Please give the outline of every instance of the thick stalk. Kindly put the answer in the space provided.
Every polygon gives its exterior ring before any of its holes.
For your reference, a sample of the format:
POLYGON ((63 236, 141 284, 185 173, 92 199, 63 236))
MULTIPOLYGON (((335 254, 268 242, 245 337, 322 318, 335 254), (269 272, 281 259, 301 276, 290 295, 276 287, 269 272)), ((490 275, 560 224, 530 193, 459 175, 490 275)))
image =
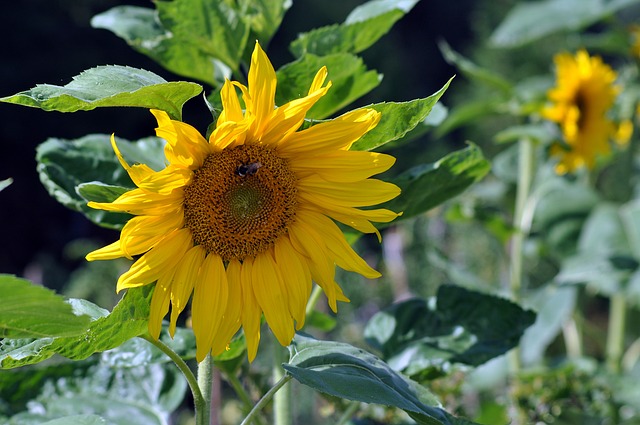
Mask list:
POLYGON ((201 392, 203 400, 203 404, 200 410, 196 409, 196 425, 210 425, 211 411, 211 396, 213 372, 213 361, 211 355, 208 354, 203 361, 198 364, 197 377, 198 386, 201 392))
MULTIPOLYGON (((291 385, 284 385, 274 396, 274 407, 273 405, 274 421, 275 425, 292 425, 291 394, 291 385)), ((273 364, 273 369, 272 374, 274 382, 278 382, 285 377, 285 372, 281 365, 284 360, 283 352, 285 351, 278 345, 274 347, 273 364)))
POLYGON ((624 340, 626 324, 626 315, 627 305, 624 293, 617 293, 611 297, 610 303, 609 322, 607 338, 606 355, 607 365, 610 371, 617 374, 621 372, 621 362, 624 350, 624 340))
POLYGON ((200 390, 197 378, 195 376, 191 370, 181 357, 165 344, 157 339, 152 338, 149 334, 140 335, 140 338, 145 339, 169 357, 176 365, 185 377, 192 392, 193 399, 196 412, 198 412, 204 408, 206 403, 200 390))

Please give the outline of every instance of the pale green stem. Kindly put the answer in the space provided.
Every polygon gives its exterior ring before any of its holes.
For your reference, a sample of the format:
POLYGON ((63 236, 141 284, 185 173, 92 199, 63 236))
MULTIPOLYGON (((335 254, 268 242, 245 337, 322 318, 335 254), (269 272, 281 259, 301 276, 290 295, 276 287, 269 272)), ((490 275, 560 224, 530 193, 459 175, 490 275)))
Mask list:
POLYGON ((312 292, 307 303, 306 310, 306 316, 308 317, 314 310, 316 305, 319 298, 322 293, 322 289, 317 285, 316 284, 313 288, 312 292))
POLYGON ((627 372, 632 370, 635 365, 640 359, 640 337, 631 344, 623 356, 621 363, 623 371, 627 372))
MULTIPOLYGON (((274 394, 273 400, 274 400, 273 412, 275 425, 292 425, 291 394, 291 385, 285 385, 278 392, 274 394)), ((274 382, 277 382, 284 378, 285 372, 282 366, 284 350, 278 345, 274 347, 273 364, 273 369, 272 374, 274 382)))
POLYGON ((176 365, 185 377, 192 392, 196 412, 200 411, 205 408, 206 403, 200 390, 197 379, 184 360, 168 346, 159 340, 153 338, 148 334, 140 335, 140 338, 144 339, 156 347, 170 358, 176 365))
POLYGON ((575 319, 571 317, 563 326, 563 335, 568 358, 578 358, 582 356, 582 338, 575 319))
POLYGON ((621 293, 617 293, 611 297, 610 302, 609 322, 607 338, 606 355, 607 365, 610 371, 614 373, 621 373, 621 364, 624 348, 625 327, 627 306, 625 294, 621 293))
POLYGON ((278 391, 282 387, 290 380, 293 378, 288 375, 286 375, 275 384, 261 399, 253 408, 245 418, 240 425, 246 425, 250 424, 254 417, 273 397, 278 391))
POLYGON ((204 402, 199 411, 196 407, 196 425, 210 425, 211 411, 211 395, 213 371, 213 361, 211 355, 208 354, 198 365, 197 378, 198 383, 204 402))
POLYGON ((348 423, 351 419, 353 415, 358 409, 360 405, 360 402, 356 401, 351 401, 346 409, 336 424, 337 425, 344 425, 348 423))
MULTIPOLYGON (((244 413, 247 414, 250 412, 253 407, 253 403, 251 399, 238 378, 233 374, 227 374, 226 377, 227 381, 232 387, 239 398, 243 405, 244 413)), ((260 416, 255 416, 253 419, 253 423, 259 425, 264 425, 264 422, 260 416)))

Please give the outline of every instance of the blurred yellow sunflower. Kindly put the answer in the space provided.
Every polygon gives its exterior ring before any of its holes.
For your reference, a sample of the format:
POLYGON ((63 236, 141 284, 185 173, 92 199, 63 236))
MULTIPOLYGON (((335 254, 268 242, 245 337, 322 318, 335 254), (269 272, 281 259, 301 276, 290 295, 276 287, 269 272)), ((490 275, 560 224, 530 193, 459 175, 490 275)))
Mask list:
POLYGON ((157 135, 166 140, 165 154, 168 165, 158 173, 144 164, 128 165, 111 137, 115 153, 137 187, 109 203, 88 203, 94 208, 136 215, 123 227, 119 241, 88 254, 87 260, 140 256, 118 280, 117 290, 156 283, 151 303, 149 332, 158 339, 162 320, 171 306, 170 333, 174 333, 178 316, 185 308, 192 294, 192 325, 196 338, 198 362, 209 353, 220 354, 241 325, 245 333, 249 360, 255 359, 260 337, 260 324, 262 313, 279 343, 288 346, 296 330, 304 325, 306 304, 314 281, 324 290, 333 311, 337 311, 337 301, 348 301, 335 279, 335 265, 373 279, 381 275, 353 251, 334 220, 366 233, 379 233, 371 222, 389 222, 399 215, 387 209, 360 209, 393 199, 401 192, 397 186, 370 177, 390 168, 396 159, 386 154, 348 150, 354 142, 377 125, 381 114, 371 109, 359 109, 299 131, 306 113, 330 89, 330 82, 323 86, 328 73, 324 67, 318 71, 306 96, 275 108, 276 75, 272 64, 256 42, 248 77, 248 86, 226 80, 221 91, 223 110, 208 141, 190 125, 170 119, 164 111, 151 110, 158 122, 157 135), (236 89, 241 90, 244 112, 236 89))
POLYGON ((623 144, 630 138, 631 122, 625 122, 619 128, 607 115, 621 89, 614 84, 616 73, 598 57, 592 57, 584 50, 579 50, 575 56, 568 53, 562 53, 555 56, 554 60, 556 67, 556 86, 547 93, 552 105, 543 109, 542 116, 560 125, 566 146, 554 145, 551 149, 551 154, 560 158, 555 170, 560 174, 572 172, 581 167, 593 168, 597 157, 610 153, 610 139, 623 144))

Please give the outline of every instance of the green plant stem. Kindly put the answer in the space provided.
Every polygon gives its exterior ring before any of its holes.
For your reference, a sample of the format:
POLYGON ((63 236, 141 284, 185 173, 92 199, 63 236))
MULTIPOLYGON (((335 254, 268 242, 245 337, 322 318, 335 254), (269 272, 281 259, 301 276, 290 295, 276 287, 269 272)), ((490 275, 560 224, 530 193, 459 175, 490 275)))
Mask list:
POLYGON ((240 425, 246 425, 250 424, 254 417, 273 397, 288 381, 292 379, 292 376, 286 375, 276 383, 260 400, 253 408, 245 418, 240 425))
POLYGON ((210 425, 211 411, 211 396, 213 372, 213 361, 211 355, 209 354, 198 364, 197 377, 197 381, 204 401, 199 411, 196 407, 196 425, 210 425))
POLYGON ((348 406, 346 410, 343 413, 336 424, 337 425, 345 425, 351 419, 353 415, 358 409, 360 405, 360 402, 356 401, 351 401, 348 406))
MULTIPOLYGON (((232 387, 239 398, 243 405, 245 415, 249 413, 253 407, 253 403, 251 399, 239 380, 235 374, 224 374, 227 381, 232 387)), ((261 416, 257 415, 253 417, 253 423, 259 425, 265 425, 265 424, 261 416)))
MULTIPOLYGON (((285 385, 279 391, 274 394, 274 407, 273 405, 274 421, 275 425, 292 425, 291 396, 291 385, 285 385)), ((275 382, 279 382, 285 376, 285 372, 282 366, 284 350, 278 345, 274 348, 272 376, 275 382)))
POLYGON ((159 340, 153 338, 148 334, 140 335, 140 338, 144 339, 156 347, 170 358, 176 365, 185 377, 192 392, 196 412, 202 410, 204 405, 206 404, 201 391, 196 377, 183 359, 169 347, 159 340))
POLYGON ((617 293, 611 297, 610 303, 609 322, 607 338, 606 355, 607 365, 610 371, 614 373, 621 373, 621 361, 623 355, 627 305, 626 301, 625 294, 621 293, 617 293))
POLYGON ((314 310, 316 305, 319 298, 322 293, 322 289, 318 286, 316 284, 313 288, 312 292, 307 303, 306 310, 306 316, 308 317, 314 310))

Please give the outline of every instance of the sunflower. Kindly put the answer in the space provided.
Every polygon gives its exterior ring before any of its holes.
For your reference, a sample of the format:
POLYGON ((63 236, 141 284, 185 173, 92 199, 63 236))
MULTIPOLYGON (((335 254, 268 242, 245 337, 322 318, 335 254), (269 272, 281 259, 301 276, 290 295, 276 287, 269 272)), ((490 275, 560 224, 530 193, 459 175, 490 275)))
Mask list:
POLYGON ((143 164, 129 165, 119 151, 112 135, 112 146, 119 160, 137 187, 109 203, 89 202, 90 207, 110 211, 125 212, 135 215, 123 228, 119 240, 87 255, 88 261, 125 257, 137 260, 117 281, 117 291, 155 283, 150 309, 149 332, 158 339, 162 321, 171 308, 169 331, 174 334, 178 316, 185 309, 192 294, 191 312, 199 362, 209 353, 216 355, 222 352, 241 326, 245 332, 249 361, 257 354, 262 314, 279 343, 287 346, 305 321, 305 308, 314 282, 322 288, 333 311, 337 311, 337 301, 349 302, 335 279, 335 265, 373 279, 381 275, 354 252, 336 222, 349 226, 361 232, 380 234, 372 222, 387 223, 400 215, 387 209, 361 209, 395 198, 401 190, 396 186, 370 177, 390 168, 396 160, 391 156, 374 152, 348 151, 352 144, 377 124, 381 115, 373 109, 359 109, 300 130, 307 112, 330 88, 325 67, 318 71, 306 96, 275 108, 276 75, 272 65, 257 42, 252 55, 247 86, 227 80, 221 90, 222 110, 208 141, 192 126, 172 119, 163 111, 151 110, 158 123, 156 134, 165 140, 166 169, 155 171, 143 164), (241 92, 243 108, 236 88, 241 92))
POLYGON ((548 97, 552 104, 542 110, 542 116, 559 124, 561 128, 565 145, 552 145, 551 154, 560 158, 555 170, 560 174, 572 172, 581 167, 592 169, 598 156, 610 154, 610 139, 624 144, 630 135, 630 123, 624 123, 619 127, 606 115, 613 105, 620 88, 614 85, 616 74, 600 57, 591 57, 585 50, 579 50, 575 56, 568 53, 562 53, 555 56, 557 81, 556 86, 548 92, 548 97))

